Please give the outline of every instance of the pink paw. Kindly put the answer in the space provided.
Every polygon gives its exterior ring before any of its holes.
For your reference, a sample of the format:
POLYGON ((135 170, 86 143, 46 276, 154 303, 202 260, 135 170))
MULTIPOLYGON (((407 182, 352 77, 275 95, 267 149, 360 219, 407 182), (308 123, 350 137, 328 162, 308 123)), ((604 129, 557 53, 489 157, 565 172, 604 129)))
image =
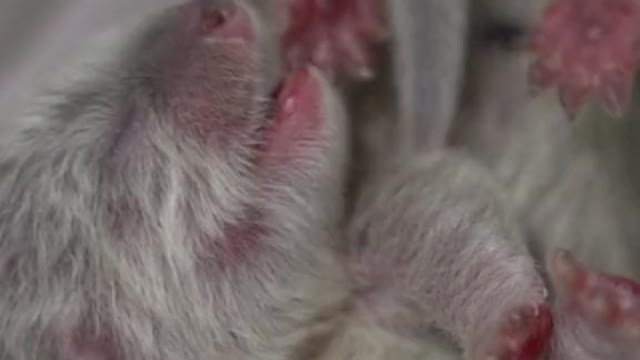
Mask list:
POLYGON ((497 332, 493 337, 493 341, 488 343, 488 346, 481 350, 474 360, 534 360, 539 359, 546 350, 548 342, 552 333, 553 324, 549 307, 545 304, 533 306, 524 306, 516 309, 508 313, 499 326, 497 332))
POLYGON ((329 75, 344 74, 361 78, 372 77, 370 47, 373 42, 381 40, 386 36, 386 29, 382 21, 381 2, 377 0, 287 0, 288 4, 290 24, 283 38, 283 44, 286 65, 290 68, 298 68, 305 65, 312 64, 326 71, 329 75))
POLYGON ((567 112, 573 116, 594 92, 599 97, 606 111, 615 116, 621 116, 629 106, 634 75, 640 61, 640 10, 634 0, 554 0, 546 10, 531 40, 531 46, 538 58, 530 70, 530 81, 535 88, 541 90, 558 84, 561 101, 567 112))
POLYGON ((563 250, 557 250, 554 255, 552 263, 552 278, 559 296, 568 306, 570 310, 577 311, 579 315, 593 325, 595 329, 601 330, 601 334, 627 344, 640 344, 640 284, 629 279, 592 270, 577 262, 570 252, 563 250))

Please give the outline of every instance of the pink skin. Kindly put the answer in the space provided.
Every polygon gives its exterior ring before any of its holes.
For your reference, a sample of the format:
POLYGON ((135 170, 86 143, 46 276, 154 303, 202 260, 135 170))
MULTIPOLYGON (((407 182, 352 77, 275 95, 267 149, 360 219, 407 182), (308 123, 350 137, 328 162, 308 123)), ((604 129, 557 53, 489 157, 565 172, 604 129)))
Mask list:
POLYGON ((615 116, 620 116, 628 109, 634 76, 640 62, 640 10, 634 0, 554 0, 548 7, 532 36, 531 47, 538 58, 530 69, 530 81, 535 89, 545 89, 557 85, 562 103, 567 112, 572 116, 587 102, 589 97, 595 94, 600 100, 606 111, 615 116))
POLYGON ((567 311, 582 318, 598 336, 607 339, 623 348, 629 347, 640 353, 640 308, 640 284, 630 279, 590 269, 576 261, 570 252, 562 250, 556 250, 552 260, 552 279, 559 298, 559 302, 563 307, 562 311, 567 311))
MULTIPOLYGON (((320 100, 322 95, 318 79, 310 68, 307 67, 287 75, 276 91, 270 125, 262 130, 265 140, 258 149, 259 154, 257 163, 265 178, 273 178, 276 169, 288 163, 300 153, 300 149, 296 148, 298 144, 303 144, 317 138, 319 132, 321 117, 318 111, 321 107, 320 100)), ((225 230, 225 259, 236 259, 219 264, 220 270, 233 270, 227 268, 231 265, 240 263, 260 245, 256 240, 264 231, 261 220, 263 214, 255 210, 247 214, 247 221, 242 223, 238 226, 232 226, 225 230)))
MULTIPOLYGON (((301 66, 297 69, 291 69, 273 92, 273 104, 267 125, 260 130, 263 140, 256 149, 258 153, 256 160, 262 178, 278 181, 275 170, 288 165, 301 153, 298 144, 304 144, 318 137, 322 119, 320 112, 322 94, 319 79, 309 65, 301 66)), ((233 4, 221 9, 209 10, 197 1, 185 5, 187 19, 197 13, 198 22, 196 34, 205 41, 209 38, 221 38, 251 43, 256 41, 249 14, 238 6, 233 4)), ((257 235, 264 231, 259 224, 263 213, 250 210, 244 222, 225 229, 225 258, 229 261, 219 264, 221 270, 226 270, 235 263, 242 263, 241 259, 247 257, 258 245, 256 241, 257 235)))
POLYGON ((318 102, 321 95, 321 90, 317 81, 312 75, 312 71, 308 66, 289 75, 286 80, 278 91, 275 110, 273 117, 274 126, 266 131, 267 145, 265 152, 266 157, 262 160, 268 164, 279 163, 296 153, 296 143, 311 140, 317 136, 321 118, 318 113, 321 106, 318 102), (305 121, 300 121, 300 114, 311 114, 316 116, 306 116, 305 121))
MULTIPOLYGON (((615 275, 597 271, 580 264, 569 251, 555 250, 550 266, 551 278, 557 298, 553 308, 554 314, 563 320, 553 334, 556 347, 551 349, 551 359, 564 360, 617 358, 624 359, 636 359, 640 352, 640 284, 630 279, 615 275)), ((553 325, 549 306, 543 305, 537 310, 531 307, 520 309, 507 315, 497 336, 493 336, 494 342, 473 359, 524 360, 537 360, 547 351, 552 331, 553 325)))
MULTIPOLYGON (((318 78, 310 67, 306 67, 286 75, 275 95, 273 111, 269 126, 265 127, 262 133, 265 140, 258 149, 257 165, 262 177, 278 182, 276 169, 290 165, 301 152, 300 146, 317 139, 322 119, 319 112, 322 94, 318 78)), ((242 264, 246 258, 256 251, 260 245, 257 240, 266 230, 261 226, 263 214, 256 209, 251 209, 246 215, 246 221, 225 229, 225 236, 224 249, 217 249, 225 252, 225 261, 217 263, 219 271, 232 271, 235 264, 242 264)))
MULTIPOLYGON (((263 135, 267 141, 262 142, 259 149, 260 155, 257 160, 263 168, 267 168, 277 161, 281 163, 294 148, 296 143, 304 141, 316 135, 321 117, 318 113, 321 106, 320 102, 321 92, 317 77, 313 75, 310 63, 300 63, 298 67, 290 70, 272 95, 274 103, 269 124, 263 130, 263 135), (306 121, 299 121, 302 115, 306 121)), ((192 1, 185 5, 183 9, 187 23, 191 24, 195 18, 197 22, 195 34, 205 41, 210 38, 221 38, 251 43, 256 41, 249 14, 238 7, 232 4, 224 8, 217 8, 210 10, 197 1, 192 1)))
MULTIPOLYGON (((558 84, 563 105, 570 115, 574 115, 592 94, 597 94, 606 110, 613 115, 621 116, 629 105, 632 80, 640 59, 640 11, 632 0, 557 0, 547 10, 532 39, 532 48, 539 57, 530 72, 532 85, 542 90, 558 84)), ((315 64, 330 74, 367 75, 370 71, 368 48, 372 41, 382 39, 385 31, 372 5, 365 0, 332 1, 292 0, 290 9, 291 23, 283 38, 287 67, 294 68, 307 63, 315 64)), ((560 299, 563 313, 574 311, 602 338, 612 338, 612 342, 624 347, 640 341, 640 285, 628 279, 591 270, 577 263, 569 252, 558 252, 554 258, 553 281, 560 299)), ((539 360, 548 349, 554 325, 550 308, 546 303, 535 306, 528 305, 507 312, 497 329, 478 350, 473 359, 520 360, 539 360)))
POLYGON ((288 8, 289 18, 289 26, 283 37, 283 46, 285 53, 285 61, 288 68, 296 68, 302 65, 312 64, 320 68, 331 76, 347 75, 358 78, 372 77, 370 47, 373 42, 383 39, 386 35, 386 30, 381 20, 381 2, 377 0, 283 0, 288 8))
MULTIPOLYGON (((265 126, 259 130, 265 141, 256 149, 258 169, 267 181, 278 182, 273 174, 279 169, 288 165, 287 161, 298 145, 319 136, 320 121, 324 118, 320 115, 322 96, 320 79, 315 72, 307 66, 286 74, 274 95, 272 113, 265 126)), ((233 4, 223 9, 209 9, 201 2, 192 1, 180 8, 181 16, 184 26, 180 29, 204 42, 222 39, 250 43, 255 41, 254 30, 247 12, 233 4)), ((125 340, 118 334, 113 334, 105 322, 100 336, 93 336, 84 327, 90 328, 91 324, 84 324, 72 330, 60 329, 52 329, 60 338, 60 351, 65 359, 94 359, 115 360, 124 358, 118 343, 125 340)), ((243 259, 256 250, 258 234, 264 231, 258 219, 265 214, 249 210, 245 221, 227 228, 224 231, 226 241, 215 251, 225 253, 224 262, 216 262, 217 272, 232 272, 235 265, 243 263, 243 259)))
MULTIPOLYGON (((361 78, 365 78, 372 75, 369 47, 372 43, 385 37, 387 31, 381 21, 376 0, 289 0, 290 19, 289 26, 283 37, 283 46, 287 68, 294 68, 307 64, 314 64, 330 75, 348 75, 361 78)), ((513 310, 507 313, 497 331, 478 352, 477 359, 516 360, 536 360, 546 351, 553 326, 550 310, 547 305, 541 304, 536 306, 527 305, 513 310)), ((294 126, 291 131, 304 131, 304 127, 294 126)))
POLYGON ((507 313, 498 329, 497 334, 492 335, 492 340, 487 343, 485 347, 475 359, 516 360, 538 360, 547 349, 548 343, 552 333, 553 323, 549 307, 545 303, 537 306, 524 306, 507 313))

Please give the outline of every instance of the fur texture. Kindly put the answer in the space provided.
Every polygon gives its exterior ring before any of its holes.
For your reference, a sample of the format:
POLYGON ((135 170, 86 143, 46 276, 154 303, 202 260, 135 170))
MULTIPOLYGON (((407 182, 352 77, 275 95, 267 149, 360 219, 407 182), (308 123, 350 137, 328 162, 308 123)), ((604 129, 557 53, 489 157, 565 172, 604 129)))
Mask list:
MULTIPOLYGON (((280 126, 268 113, 270 85, 262 74, 271 62, 263 57, 266 40, 245 41, 213 33, 202 39, 194 34, 201 16, 188 7, 171 9, 138 29, 108 62, 83 69, 86 76, 48 93, 46 105, 1 142, 0 169, 0 264, 0 357, 4 360, 51 359, 172 359, 239 358, 281 359, 289 357, 310 336, 332 327, 326 316, 341 309, 348 289, 342 267, 331 247, 340 218, 340 187, 344 142, 344 116, 337 100, 316 72, 309 77, 320 91, 311 112, 294 113, 297 122, 319 121, 313 132, 288 135, 289 159, 275 151, 263 151, 263 128, 280 126)), ((253 35, 260 35, 261 23, 245 4, 240 4, 233 16, 251 16, 248 25, 253 35)), ((214 11, 215 2, 208 2, 201 11, 214 11)))

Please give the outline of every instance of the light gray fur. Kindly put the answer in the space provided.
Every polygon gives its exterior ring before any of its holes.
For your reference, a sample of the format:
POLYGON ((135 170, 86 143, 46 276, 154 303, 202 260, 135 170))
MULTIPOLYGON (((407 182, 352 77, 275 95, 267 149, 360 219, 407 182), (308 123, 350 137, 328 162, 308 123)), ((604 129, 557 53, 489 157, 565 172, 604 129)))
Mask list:
MULTIPOLYGON (((330 314, 341 311, 348 292, 343 266, 331 247, 342 219, 340 196, 344 142, 344 117, 338 100, 324 84, 321 136, 327 142, 303 145, 291 168, 252 178, 246 151, 256 140, 251 135, 265 120, 267 86, 263 82, 264 51, 255 47, 239 61, 224 63, 225 55, 212 51, 210 61, 229 69, 228 78, 201 79, 214 82, 210 100, 215 110, 221 89, 215 81, 226 81, 224 100, 241 102, 224 103, 223 116, 237 116, 247 127, 230 138, 237 148, 232 151, 193 140, 178 124, 191 113, 173 113, 161 99, 165 91, 159 78, 162 68, 146 67, 154 64, 155 51, 168 44, 162 42, 173 23, 170 13, 154 19, 126 38, 125 46, 101 54, 112 60, 81 69, 81 77, 49 93, 42 107, 0 142, 0 337, 0 360, 158 359, 289 359, 311 336, 318 336, 333 326, 330 314), (241 221, 247 204, 263 211, 266 235, 259 235, 260 249, 242 261, 234 262, 219 248, 224 225, 241 221), (70 341, 74 332, 92 345, 97 353, 79 354, 70 341), (122 109, 132 110, 137 116, 129 128, 122 123, 122 109), (226 260, 237 266, 230 271, 217 267, 226 260)), ((185 84, 198 89, 207 83, 185 84)), ((254 13, 256 32, 261 27, 254 13)))
MULTIPOLYGON (((253 174, 246 155, 255 140, 251 134, 265 121, 264 102, 278 72, 272 46, 264 39, 246 56, 225 61, 224 51, 216 64, 230 71, 226 76, 185 84, 195 90, 211 81, 211 107, 247 126, 229 136, 234 150, 198 141, 176 124, 193 116, 178 86, 163 89, 160 75, 165 68, 156 67, 155 58, 164 48, 163 37, 172 32, 171 12, 119 37, 125 44, 105 46, 45 96, 42 105, 0 141, 0 288, 0 360, 169 359, 386 359, 415 359, 444 356, 430 326, 435 325, 472 351, 483 342, 479 328, 495 325, 502 309, 492 308, 488 292, 458 293, 465 285, 491 286, 470 277, 483 261, 495 261, 497 268, 485 269, 488 282, 518 298, 501 297, 506 307, 542 296, 532 263, 519 255, 524 251, 491 182, 481 168, 452 154, 413 159, 363 197, 346 244, 342 236, 343 174, 346 129, 339 99, 323 84, 323 143, 303 144, 291 167, 272 172, 253 174), (242 220, 247 206, 263 210, 266 235, 259 236, 259 250, 235 263, 221 238, 225 226, 242 220), (450 275, 456 268, 468 273, 458 281, 442 288, 432 271, 450 275), (388 269, 387 276, 403 276, 395 282, 400 295, 390 292, 385 281, 376 286, 373 275, 388 269), (452 251, 486 249, 486 257, 461 256, 452 251), (71 341, 77 335, 90 347, 84 355, 71 341), (378 251, 392 250, 385 264, 378 263, 378 251), (444 302, 450 296, 460 301, 461 311, 444 302), (170 95, 171 109, 161 99, 166 90, 170 95), (361 231, 370 237, 363 247, 359 240, 361 231), (509 292, 512 287, 524 287, 532 292, 509 292), (415 223, 420 226, 407 233, 401 228, 415 223), (486 319, 477 318, 476 309, 491 315, 486 319), (216 86, 218 80, 225 84, 224 96, 216 86), (466 260, 479 263, 465 271, 466 260), (389 202, 390 207, 379 210, 379 202, 389 202), (395 216, 384 220, 386 210, 395 216), (501 272, 501 266, 518 270, 501 272), (341 254, 342 244, 351 250, 341 254)), ((262 29, 260 13, 254 13, 255 28, 262 29)))
MULTIPOLYGON (((388 166, 420 152, 446 148, 458 134, 456 126, 482 127, 483 122, 469 121, 460 126, 456 121, 461 109, 468 108, 463 102, 469 101, 467 93, 478 83, 482 83, 488 79, 477 79, 489 73, 482 68, 497 64, 506 65, 503 61, 495 61, 490 57, 521 40, 516 33, 514 39, 486 38, 493 28, 506 24, 522 30, 523 35, 533 16, 529 15, 540 7, 540 1, 522 3, 509 1, 427 0, 392 1, 386 0, 386 6, 388 23, 391 36, 388 42, 376 48, 376 77, 368 83, 358 86, 347 95, 354 125, 354 180, 356 188, 370 177, 389 171, 388 166), (468 57, 476 59, 471 67, 468 57)), ((498 93, 515 101, 509 110, 515 110, 526 96, 519 93, 498 89, 498 93)), ((506 80, 513 79, 512 71, 505 68, 506 80)), ((496 95, 496 99, 485 97, 488 103, 502 100, 496 95)), ((505 55, 498 54, 501 60, 505 55)))
POLYGON ((510 311, 527 304, 533 305, 543 302, 546 291, 532 258, 528 254, 515 221, 511 217, 507 200, 491 174, 462 154, 443 152, 434 152, 409 158, 388 174, 365 186, 355 210, 355 215, 349 230, 354 275, 357 288, 361 293, 358 304, 384 328, 413 339, 433 338, 432 328, 442 331, 464 349, 466 359, 476 359, 482 347, 492 340, 494 333, 510 311))
POLYGON ((466 75, 465 56, 468 50, 468 30, 471 20, 471 9, 469 0, 412 0, 404 1, 382 0, 390 35, 388 41, 375 48, 375 77, 367 83, 357 85, 347 93, 349 109, 352 116, 354 156, 352 178, 355 191, 370 178, 389 171, 388 167, 401 159, 426 150, 442 149, 447 143, 447 138, 459 107, 459 98, 462 94, 463 79, 466 75))
MULTIPOLYGON (((526 74, 532 58, 522 51, 491 51, 472 49, 469 66, 477 70, 468 82, 462 108, 455 127, 455 142, 492 170, 508 190, 507 195, 516 212, 530 248, 540 264, 546 264, 553 248, 560 247, 571 250, 579 260, 592 268, 628 277, 640 282, 640 243, 637 239, 640 228, 638 220, 640 181, 637 169, 638 146, 640 139, 637 102, 633 105, 632 111, 622 119, 612 119, 594 106, 587 107, 572 123, 565 115, 553 90, 533 98, 529 92, 526 74)), ((631 353, 619 353, 628 349, 605 337, 580 319, 555 308, 556 331, 552 359, 563 360, 592 359, 636 359, 640 350, 632 347, 631 353)), ((527 26, 535 21, 538 12, 520 9, 513 5, 511 15, 527 26)), ((543 0, 534 4, 536 11, 547 2, 543 0)))
POLYGON ((386 1, 393 35, 392 42, 394 82, 398 96, 399 108, 398 123, 398 140, 395 145, 400 153, 413 152, 417 150, 442 148, 446 143, 446 138, 458 105, 458 99, 464 72, 464 63, 467 47, 467 29, 470 18, 470 2, 466 0, 414 0, 410 1, 386 1))
MULTIPOLYGON (((506 201, 513 210, 532 255, 543 271, 552 248, 559 247, 570 249, 582 261, 594 268, 640 280, 638 230, 638 175, 636 170, 638 126, 634 120, 639 115, 636 108, 621 121, 612 119, 592 107, 571 124, 560 107, 555 92, 534 99, 528 91, 527 69, 531 59, 519 44, 511 48, 501 47, 475 40, 472 34, 467 52, 469 56, 459 112, 449 139, 454 146, 464 148, 474 158, 493 172, 495 182, 504 184, 506 201)), ((632 349, 628 352, 578 317, 569 316, 555 304, 556 332, 554 339, 554 351, 550 356, 555 360, 594 359, 636 359, 639 349, 632 349)), ((414 134, 425 136, 418 131, 389 140, 390 134, 404 134, 396 128, 406 126, 402 117, 396 124, 388 121, 391 107, 375 93, 364 101, 368 121, 378 118, 379 125, 366 128, 362 137, 369 141, 369 156, 385 164, 393 163, 387 153, 398 151, 396 146, 406 140, 411 145, 399 151, 406 158, 399 160, 410 164, 414 134)), ((517 26, 525 33, 530 30, 547 0, 523 3, 486 1, 473 3, 471 33, 476 33, 488 24, 496 21, 517 26)), ((368 213, 372 206, 355 208, 356 219, 370 216, 380 220, 394 219, 395 214, 411 207, 413 199, 407 200, 403 206, 391 206, 391 198, 385 198, 383 214, 376 217, 368 213)), ((399 171, 397 167, 376 166, 383 171, 360 183, 375 182, 387 172, 399 171)), ((397 247, 398 241, 384 251, 382 258, 387 261, 392 248, 403 251, 405 247, 397 247)), ((414 117, 413 122, 431 125, 431 117, 414 117)), ((375 239, 385 229, 373 225, 375 239)), ((425 95, 419 98, 427 106, 431 98, 425 95)), ((446 184, 434 182, 429 186, 446 188, 446 184)), ((383 196, 364 192, 363 198, 383 196)), ((403 56, 400 48, 389 56, 403 56)), ((432 81, 433 91, 438 91, 437 81, 432 81)), ((460 39, 455 32, 450 34, 452 39, 460 39)), ((444 284, 452 280, 443 276, 444 284)), ((385 92, 376 88, 378 95, 385 92)), ((417 108, 409 106, 408 112, 417 108)))
MULTIPOLYGON (((528 92, 527 69, 531 61, 531 56, 520 49, 515 50, 472 48, 470 59, 471 67, 476 69, 468 83, 455 131, 455 142, 496 173, 509 189, 509 195, 516 207, 536 250, 548 249, 555 245, 569 247, 582 260, 593 266, 637 279, 640 273, 633 259, 640 250, 637 240, 639 223, 635 219, 639 179, 634 161, 637 152, 638 126, 634 119, 639 114, 635 106, 624 119, 616 120, 608 118, 594 106, 585 109, 574 122, 568 121, 553 90, 534 97, 528 92), (621 250, 600 252, 602 245, 621 250)), ((527 26, 536 18, 536 12, 521 9, 511 16, 527 26)))
MULTIPOLYGON (((379 312, 372 321, 413 344, 429 345, 430 353, 422 349, 415 358, 435 359, 460 357, 449 342, 438 337, 434 329, 443 330, 470 358, 482 341, 490 341, 490 329, 515 306, 541 299, 542 284, 533 260, 523 246, 522 235, 514 217, 506 216, 509 198, 501 198, 500 186, 491 184, 497 180, 480 166, 457 155, 444 154, 422 155, 423 151, 446 146, 454 119, 464 104, 458 101, 464 86, 481 81, 475 71, 462 62, 466 54, 480 56, 506 51, 499 41, 491 42, 467 32, 468 26, 481 35, 483 30, 497 21, 519 25, 518 19, 494 13, 504 8, 492 3, 492 12, 476 4, 470 8, 465 2, 413 1, 402 2, 388 1, 393 38, 391 48, 379 50, 381 70, 377 79, 361 88, 352 104, 355 144, 355 204, 349 241, 372 243, 362 248, 351 247, 359 268, 356 283, 367 289, 366 314, 379 312), (480 294, 466 291, 463 279, 459 284, 447 270, 465 266, 472 260, 495 262, 497 267, 504 266, 504 273, 496 272, 484 279, 483 286, 501 288, 494 293, 480 294), (471 321, 478 321, 487 337, 480 341, 477 334, 463 333, 452 318, 465 309, 476 317, 462 321, 465 327, 472 327, 471 321), (519 275, 536 285, 519 287, 509 283, 519 275), (458 229, 446 223, 457 220, 474 224, 458 229), (465 173, 467 177, 450 178, 437 175, 446 170, 454 174, 465 173), (448 301, 463 301, 468 298, 468 309, 449 305, 448 301), (393 258, 394 252, 417 255, 400 260, 393 258), (383 274, 398 268, 407 269, 401 276, 383 274), (455 247, 466 248, 469 256, 458 256, 455 247), (495 247, 504 253, 497 255, 482 252, 495 247), (506 293, 521 297, 522 302, 504 297, 506 293), (458 193, 466 191, 475 194, 471 199, 458 193), (433 297, 426 295, 423 289, 433 290, 433 297), (450 206, 461 211, 458 215, 449 210, 450 206), (484 255, 474 259, 475 250, 484 255), (433 262, 438 257, 444 258, 443 262, 433 262), (495 305, 490 311, 481 307, 495 305), (440 277, 429 277, 436 272, 440 277)), ((483 266, 468 266, 473 273, 483 266)), ((491 66, 497 63, 489 57, 486 61, 491 66)), ((500 98, 493 101, 504 104, 500 98)), ((520 98, 526 99, 526 91, 520 98)))
MULTIPOLYGON (((468 148, 476 161, 458 153, 409 154, 399 162, 388 162, 389 171, 364 181, 344 236, 343 187, 347 129, 340 100, 323 81, 322 134, 326 142, 303 143, 292 165, 267 174, 253 173, 245 154, 257 140, 250 134, 265 122, 265 100, 278 72, 273 46, 263 39, 251 54, 259 55, 255 63, 242 58, 216 64, 230 71, 228 80, 243 82, 251 91, 227 85, 223 94, 214 82, 211 102, 249 126, 232 137, 233 150, 205 146, 181 132, 172 113, 135 82, 155 76, 131 65, 154 54, 148 43, 169 24, 163 16, 125 40, 125 47, 99 53, 111 61, 84 70, 84 79, 71 81, 50 95, 42 108, 0 139, 0 281, 0 360, 229 359, 293 360, 322 359, 456 359, 448 341, 438 340, 438 330, 463 349, 464 358, 471 360, 491 338, 496 326, 513 307, 543 301, 544 285, 532 257, 528 256, 520 225, 528 229, 526 239, 544 237, 554 245, 583 233, 548 214, 565 215, 539 198, 552 199, 554 181, 574 165, 592 177, 579 178, 584 186, 572 193, 576 202, 585 194, 589 180, 602 178, 593 165, 608 157, 587 156, 589 161, 570 161, 577 147, 567 145, 568 126, 532 107, 532 118, 506 116, 513 123, 495 144, 492 132, 460 131, 459 145, 468 148), (265 211, 266 235, 259 236, 259 250, 229 270, 221 238, 224 226, 241 220, 248 206, 265 211), (123 353, 71 354, 70 334, 76 330, 89 339, 93 338, 97 349, 117 348, 123 353), (143 120, 120 134, 118 113, 127 105, 143 114, 143 120), (227 107, 215 102, 226 95, 238 101, 227 107)), ((478 116, 472 106, 505 107, 499 96, 490 101, 465 102, 462 115, 478 116)), ((572 338, 577 325, 569 318, 561 341, 572 338)), ((456 101, 439 103, 443 120, 456 101)), ((611 188, 603 181, 594 199, 601 199, 611 188)), ((263 29, 260 12, 253 15, 258 34, 263 29)), ((499 120, 503 118, 477 116, 479 120, 499 120)), ((580 226, 579 212, 569 212, 580 226)), ((445 86, 442 94, 459 91, 445 86)), ((480 81, 477 90, 490 85, 480 81)))
MULTIPOLYGON (((540 116, 545 110, 535 110, 536 116, 523 116, 504 152, 512 155, 501 158, 497 164, 498 173, 509 187, 511 196, 526 229, 531 247, 543 262, 547 262, 552 248, 559 247, 569 249, 583 262, 595 269, 621 275, 640 282, 640 246, 638 241, 640 200, 639 195, 640 185, 637 168, 639 132, 637 121, 638 109, 636 105, 624 119, 612 119, 597 109, 590 109, 572 124, 563 116, 558 105, 547 105, 556 109, 555 116, 540 116)), ((556 316, 559 332, 558 359, 636 359, 640 353, 640 346, 632 347, 631 353, 618 353, 624 348, 583 323, 580 319, 559 311, 556 316)))

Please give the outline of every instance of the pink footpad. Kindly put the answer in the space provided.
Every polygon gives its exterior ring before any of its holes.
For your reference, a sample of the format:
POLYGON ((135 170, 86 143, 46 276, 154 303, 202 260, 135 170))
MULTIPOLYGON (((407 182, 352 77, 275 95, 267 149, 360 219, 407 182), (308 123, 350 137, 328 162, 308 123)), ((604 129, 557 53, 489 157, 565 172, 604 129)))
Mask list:
POLYGON ((476 358, 481 359, 508 360, 535 360, 540 358, 547 348, 552 332, 553 325, 551 313, 548 306, 544 304, 533 306, 524 306, 509 312, 499 326, 498 331, 493 340, 476 358))
POLYGON ((634 0, 553 0, 546 10, 537 28, 532 35, 531 46, 538 58, 530 70, 530 81, 535 89, 543 89, 558 85, 562 103, 568 113, 573 116, 594 92, 599 97, 606 111, 615 116, 620 116, 627 110, 630 101, 633 79, 639 63, 640 56, 640 10, 634 0))
POLYGON ((322 141, 318 138, 322 135, 321 128, 324 117, 321 111, 323 99, 322 87, 317 71, 310 65, 288 73, 281 85, 276 89, 272 117, 268 127, 264 131, 265 140, 263 145, 261 162, 263 167, 278 166, 292 158, 299 158, 300 147, 322 141))
POLYGON ((380 10, 381 2, 377 0, 286 0, 288 4, 290 25, 283 38, 283 46, 285 54, 285 60, 289 68, 297 68, 311 63, 331 75, 347 75, 362 78, 371 77, 371 64, 370 47, 373 42, 381 40, 386 36, 386 29, 383 24, 380 10))
POLYGON ((559 249, 554 255, 552 266, 552 275, 558 294, 571 309, 575 309, 585 319, 602 331, 603 336, 609 336, 622 343, 631 344, 640 344, 640 284, 632 280, 618 276, 592 270, 577 262, 570 252, 559 249))

